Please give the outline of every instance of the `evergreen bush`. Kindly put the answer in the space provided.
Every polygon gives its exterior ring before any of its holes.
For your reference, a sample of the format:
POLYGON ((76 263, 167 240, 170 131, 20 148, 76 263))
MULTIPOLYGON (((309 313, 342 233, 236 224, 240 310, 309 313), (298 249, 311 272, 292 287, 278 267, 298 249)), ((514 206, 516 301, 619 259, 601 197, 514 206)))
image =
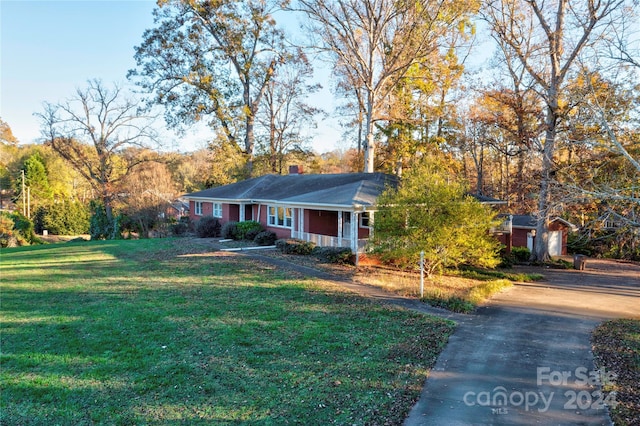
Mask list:
POLYGON ((511 252, 512 256, 513 255, 517 262, 526 262, 530 260, 531 255, 531 251, 526 247, 512 247, 511 252))
MULTIPOLYGON (((204 216, 197 222, 196 227, 196 235, 201 238, 214 238, 220 236, 222 227, 218 219, 211 216, 204 216)), ((174 230, 181 224, 179 223, 174 225, 174 230)), ((184 232, 188 229, 188 225, 185 225, 184 232)))
POLYGON ((254 240, 257 235, 264 230, 263 226, 257 221, 250 220, 237 223, 236 228, 236 239, 241 240, 254 240))
MULTIPOLYGON (((178 236, 182 236, 186 234, 190 230, 191 225, 189 217, 185 216, 180 218, 177 222, 170 224, 170 230, 173 235, 178 236)), ((219 226, 219 221, 218 224, 219 226)))
POLYGON ((353 254, 351 249, 347 247, 315 247, 312 253, 316 256, 325 261, 330 263, 341 264, 351 264, 354 262, 352 260, 353 254))
POLYGON ((257 244, 261 246, 267 246, 274 245, 275 241, 276 241, 277 237, 275 233, 271 231, 262 231, 255 236, 254 241, 257 244))
POLYGON ((276 247, 284 254, 309 255, 311 254, 316 246, 315 243, 294 239, 280 239, 275 242, 276 247))
POLYGON ((81 202, 66 200, 60 203, 55 203, 48 206, 43 206, 38 208, 34 216, 34 223, 35 231, 40 234, 45 230, 54 235, 72 235, 85 234, 89 232, 90 220, 89 210, 81 202))
POLYGON ((221 237, 225 239, 238 239, 237 236, 238 235, 237 226, 238 223, 234 221, 230 221, 222 225, 221 232, 221 237))
POLYGON ((108 219, 104 205, 98 201, 94 200, 90 202, 90 209, 92 213, 90 220, 89 232, 92 240, 98 240, 103 239, 110 240, 122 238, 121 226, 122 216, 116 216, 111 220, 108 219))

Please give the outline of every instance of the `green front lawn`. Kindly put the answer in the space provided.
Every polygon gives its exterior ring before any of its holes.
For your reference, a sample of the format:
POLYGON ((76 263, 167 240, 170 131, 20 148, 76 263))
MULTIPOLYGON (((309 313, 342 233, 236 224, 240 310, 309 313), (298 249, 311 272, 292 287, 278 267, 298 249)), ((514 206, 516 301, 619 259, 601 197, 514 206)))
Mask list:
POLYGON ((282 272, 244 257, 212 252, 186 239, 72 243, 1 250, 0 257, 1 311, 0 424, 155 424, 159 423, 212 424, 400 424, 419 395, 429 370, 452 330, 451 323, 394 308, 385 307, 323 283, 292 279, 282 272))

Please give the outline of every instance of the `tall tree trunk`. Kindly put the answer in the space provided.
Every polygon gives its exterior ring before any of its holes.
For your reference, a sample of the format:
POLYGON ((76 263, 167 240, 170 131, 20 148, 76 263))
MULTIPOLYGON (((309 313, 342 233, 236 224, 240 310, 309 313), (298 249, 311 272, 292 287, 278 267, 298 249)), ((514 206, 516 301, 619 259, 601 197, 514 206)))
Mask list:
POLYGON ((364 150, 364 173, 374 173, 375 142, 373 128, 373 116, 374 100, 372 91, 368 89, 367 92, 367 105, 365 129, 366 138, 364 150))
POLYGON ((106 216, 109 222, 111 223, 113 219, 113 210, 110 198, 106 196, 103 200, 105 209, 106 216))
POLYGON ((538 220, 536 228, 536 234, 534 242, 534 249, 533 258, 538 261, 543 262, 548 261, 550 257, 548 248, 550 215, 551 205, 551 194, 550 187, 554 178, 555 170, 553 159, 555 151, 555 147, 558 117, 558 95, 553 84, 549 90, 549 105, 547 108, 545 140, 543 152, 542 166, 538 205, 538 220))
POLYGON ((476 193, 479 195, 484 195, 483 189, 484 173, 484 149, 482 144, 480 144, 480 151, 478 169, 478 176, 476 184, 476 193))
MULTIPOLYGON (((271 113, 269 119, 269 146, 270 144, 269 160, 271 171, 274 173, 278 173, 278 158, 280 155, 278 144, 276 140, 275 117, 273 113, 271 113)), ((280 174, 282 171, 281 166, 280 168, 280 174)))
POLYGON ((247 170, 250 176, 253 171, 253 163, 254 143, 255 139, 254 130, 254 126, 255 118, 251 112, 246 119, 246 124, 245 147, 245 152, 247 159, 247 170))

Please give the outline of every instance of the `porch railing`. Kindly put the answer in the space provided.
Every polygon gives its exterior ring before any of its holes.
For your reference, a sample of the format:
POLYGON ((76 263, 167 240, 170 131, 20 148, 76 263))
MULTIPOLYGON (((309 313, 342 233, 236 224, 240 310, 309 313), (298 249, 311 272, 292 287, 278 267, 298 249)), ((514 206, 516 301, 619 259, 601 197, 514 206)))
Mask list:
MULTIPOLYGON (((305 232, 293 231, 292 237, 298 239, 315 243, 316 245, 324 247, 352 247, 352 240, 349 238, 340 238, 333 236, 324 235, 305 232)), ((358 239, 358 251, 362 252, 367 243, 367 239, 358 239)))

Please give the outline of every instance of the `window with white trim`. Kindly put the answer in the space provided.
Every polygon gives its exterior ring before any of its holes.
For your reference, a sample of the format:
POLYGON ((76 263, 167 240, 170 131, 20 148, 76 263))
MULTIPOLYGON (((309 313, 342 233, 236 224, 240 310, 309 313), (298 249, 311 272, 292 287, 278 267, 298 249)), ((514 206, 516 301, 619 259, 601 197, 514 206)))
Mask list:
POLYGON ((267 222, 269 226, 289 228, 292 228, 292 224, 293 210, 290 208, 279 206, 268 206, 268 215, 267 222))
POLYGON ((213 217, 220 218, 222 218, 223 213, 222 212, 222 204, 220 203, 213 203, 213 217))
POLYGON ((195 215, 201 216, 202 214, 202 202, 200 201, 195 201, 195 215))
POLYGON ((360 214, 360 227, 363 228, 367 228, 371 226, 372 224, 372 219, 369 212, 364 212, 360 214))

